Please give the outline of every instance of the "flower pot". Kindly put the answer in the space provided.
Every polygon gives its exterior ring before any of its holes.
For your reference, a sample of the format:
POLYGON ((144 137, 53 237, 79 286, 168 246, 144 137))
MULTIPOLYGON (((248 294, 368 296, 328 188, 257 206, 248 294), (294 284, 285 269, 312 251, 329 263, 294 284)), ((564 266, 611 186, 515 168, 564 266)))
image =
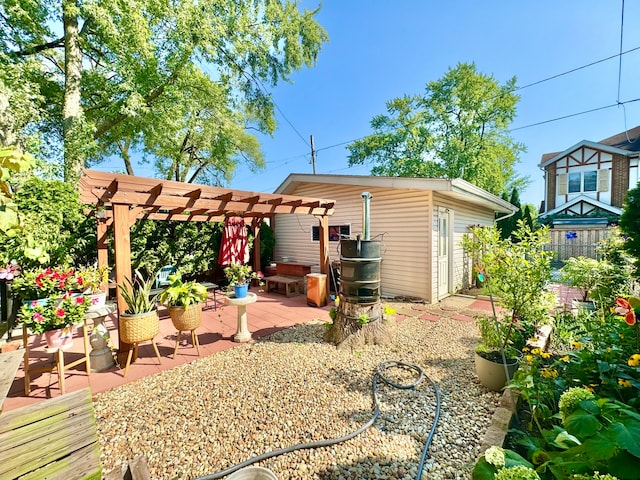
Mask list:
POLYGON ((49 304, 50 300, 48 297, 46 298, 25 300, 23 300, 22 303, 27 306, 46 306, 49 304))
POLYGON ((83 295, 89 300, 89 304, 88 311, 93 311, 105 306, 106 302, 107 292, 101 292, 94 294, 87 294, 83 295))
MULTIPOLYGON (((476 372, 481 383, 484 386, 488 389, 494 391, 501 391, 507 383, 507 379, 504 365, 501 361, 497 362, 486 358, 475 352, 475 358, 476 372)), ((507 358, 507 368, 509 375, 510 380, 518 367, 518 359, 507 358)))
POLYGON ((60 349, 64 350, 70 348, 72 344, 72 331, 71 327, 65 327, 65 328, 50 330, 44 332, 45 340, 47 348, 54 349, 60 349))
POLYGON ((153 339, 159 332, 159 318, 157 310, 138 314, 131 314, 121 313, 119 319, 119 325, 120 337, 123 342, 131 344, 153 339))
POLYGON ((194 304, 187 307, 168 306, 168 311, 175 328, 180 331, 187 331, 194 330, 200 326, 202 314, 202 303, 194 304))
POLYGON ((244 298, 247 296, 248 288, 248 284, 244 284, 242 285, 235 285, 234 288, 234 293, 236 298, 244 298))

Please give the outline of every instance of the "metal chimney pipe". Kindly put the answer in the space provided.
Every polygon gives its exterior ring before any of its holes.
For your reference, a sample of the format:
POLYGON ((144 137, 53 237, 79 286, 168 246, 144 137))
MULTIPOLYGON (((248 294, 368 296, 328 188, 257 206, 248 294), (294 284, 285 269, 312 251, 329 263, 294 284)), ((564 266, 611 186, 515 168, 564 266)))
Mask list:
POLYGON ((370 240, 370 201, 373 196, 368 192, 362 192, 361 196, 363 200, 363 214, 362 221, 363 231, 362 240, 370 240))

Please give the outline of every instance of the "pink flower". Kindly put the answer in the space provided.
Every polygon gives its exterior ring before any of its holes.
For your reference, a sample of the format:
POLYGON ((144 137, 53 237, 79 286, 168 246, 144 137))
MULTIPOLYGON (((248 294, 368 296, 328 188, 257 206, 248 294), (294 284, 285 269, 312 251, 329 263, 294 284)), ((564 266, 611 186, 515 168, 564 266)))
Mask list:
POLYGON ((55 310, 55 315, 59 317, 64 317, 66 312, 63 309, 59 308, 55 310))
POLYGON ((44 317, 39 313, 37 312, 32 315, 32 319, 37 322, 40 323, 44 321, 44 317))
POLYGON ((31 308, 36 308, 38 306, 38 302, 35 300, 33 300, 30 305, 31 308))
MULTIPOLYGON (((99 303, 100 299, 97 297, 93 297, 92 300, 91 299, 93 305, 95 305, 99 303)), ((83 301, 83 300, 79 302, 77 303, 82 303, 83 301)))

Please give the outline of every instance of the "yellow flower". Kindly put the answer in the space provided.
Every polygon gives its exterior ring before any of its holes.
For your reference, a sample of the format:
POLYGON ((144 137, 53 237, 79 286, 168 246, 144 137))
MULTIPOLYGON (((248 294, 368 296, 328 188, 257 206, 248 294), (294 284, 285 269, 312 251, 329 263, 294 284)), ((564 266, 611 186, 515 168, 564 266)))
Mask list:
POLYGON ((533 359, 533 356, 531 355, 527 355, 526 354, 525 359, 527 363, 532 363, 533 359))
POLYGON ((522 348, 522 352, 526 353, 527 352, 530 350, 529 347, 526 346, 522 348))
POLYGON ((623 387, 626 388, 628 388, 632 386, 631 382, 625 379, 618 378, 618 384, 623 387))
POLYGON ((541 353, 541 349, 539 348, 535 348, 530 352, 534 355, 539 355, 541 353))
POLYGON ((570 361, 570 357, 567 355, 564 356, 559 359, 559 360, 563 362, 568 363, 570 361))
POLYGON ((588 391, 592 393, 594 393, 594 389, 590 386, 584 386, 581 388, 583 388, 588 391))
POLYGON ((633 354, 629 359, 627 363, 628 363, 629 366, 634 367, 640 366, 640 354, 633 354))
POLYGON ((528 340, 529 343, 536 343, 540 340, 536 337, 533 337, 528 340))
POLYGON ((551 357, 551 354, 547 352, 542 352, 541 355, 542 358, 547 359, 551 357))
POLYGON ((573 341, 575 342, 572 342, 572 346, 578 349, 582 348, 584 346, 581 342, 577 341, 573 341))
POLYGON ((548 378, 556 378, 558 375, 557 371, 553 369, 543 368, 540 372, 543 377, 548 378))

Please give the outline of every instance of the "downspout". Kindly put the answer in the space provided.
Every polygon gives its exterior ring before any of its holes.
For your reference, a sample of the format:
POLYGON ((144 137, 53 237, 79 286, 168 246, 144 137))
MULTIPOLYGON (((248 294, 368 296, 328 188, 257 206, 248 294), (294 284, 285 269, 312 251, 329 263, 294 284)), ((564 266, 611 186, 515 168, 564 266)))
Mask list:
POLYGON ((494 224, 498 222, 499 221, 501 221, 514 215, 518 211, 517 209, 512 212, 501 217, 497 218, 494 220, 494 224))

